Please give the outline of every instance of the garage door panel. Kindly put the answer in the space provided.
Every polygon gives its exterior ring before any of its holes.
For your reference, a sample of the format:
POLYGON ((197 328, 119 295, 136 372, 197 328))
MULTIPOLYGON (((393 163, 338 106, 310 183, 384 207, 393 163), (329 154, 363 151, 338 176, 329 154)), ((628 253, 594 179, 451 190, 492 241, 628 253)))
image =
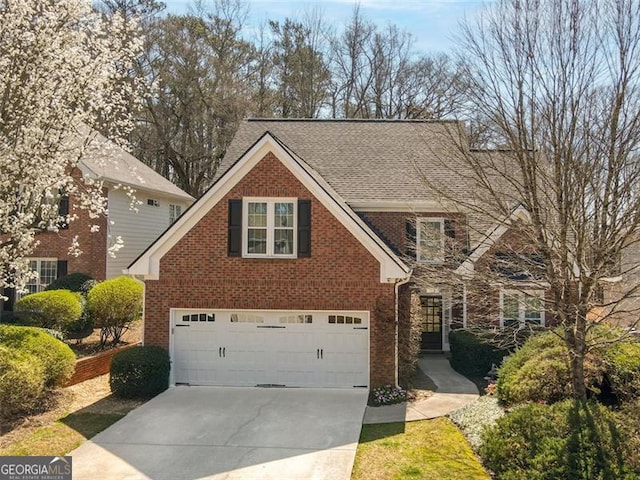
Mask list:
POLYGON ((252 386, 262 384, 274 384, 304 387, 348 387, 368 385, 368 314, 362 312, 354 314, 337 314, 332 317, 326 312, 292 312, 246 311, 237 313, 226 311, 174 311, 175 328, 173 342, 174 382, 207 385, 252 386), (192 318, 215 318, 214 322, 191 322, 192 318), (189 320, 189 328, 181 327, 184 318, 189 320), (357 321, 357 328, 345 322, 357 321))

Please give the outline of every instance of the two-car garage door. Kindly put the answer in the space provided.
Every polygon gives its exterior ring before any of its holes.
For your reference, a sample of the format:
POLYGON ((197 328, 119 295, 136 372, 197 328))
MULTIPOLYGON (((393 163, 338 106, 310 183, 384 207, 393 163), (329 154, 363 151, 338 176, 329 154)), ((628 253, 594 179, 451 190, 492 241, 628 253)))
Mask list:
POLYGON ((172 310, 173 354, 173 376, 175 384, 244 386, 267 385, 279 385, 303 387, 368 387, 369 367, 369 312, 324 312, 221 310, 194 309, 184 310, 172 310))

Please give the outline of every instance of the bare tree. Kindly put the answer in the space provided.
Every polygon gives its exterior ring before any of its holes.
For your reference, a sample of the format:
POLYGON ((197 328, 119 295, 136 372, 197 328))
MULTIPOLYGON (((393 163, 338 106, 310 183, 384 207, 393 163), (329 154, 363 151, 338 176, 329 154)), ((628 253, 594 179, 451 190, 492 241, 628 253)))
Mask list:
MULTIPOLYGON (((465 23, 462 40, 466 56, 471 108, 489 122, 494 150, 474 151, 462 147, 456 161, 447 164, 467 187, 469 198, 456 200, 471 218, 481 218, 496 225, 510 218, 508 240, 490 247, 484 264, 474 265, 476 281, 484 280, 484 294, 499 285, 532 284, 546 291, 545 310, 560 326, 569 354, 573 393, 576 398, 586 398, 584 364, 586 355, 600 344, 618 340, 600 336, 597 323, 623 313, 638 315, 638 311, 621 312, 625 299, 638 298, 638 283, 618 284, 616 300, 604 305, 600 290, 604 286, 639 269, 637 261, 620 262, 627 252, 639 248, 640 200, 638 185, 640 178, 639 146, 640 138, 640 3, 634 0, 540 1, 502 0, 480 15, 475 23, 465 23), (604 306, 597 318, 593 314, 596 305, 604 306)), ((453 199, 445 189, 433 185, 445 199, 453 199)), ((497 314, 495 305, 485 310, 487 318, 497 314)))

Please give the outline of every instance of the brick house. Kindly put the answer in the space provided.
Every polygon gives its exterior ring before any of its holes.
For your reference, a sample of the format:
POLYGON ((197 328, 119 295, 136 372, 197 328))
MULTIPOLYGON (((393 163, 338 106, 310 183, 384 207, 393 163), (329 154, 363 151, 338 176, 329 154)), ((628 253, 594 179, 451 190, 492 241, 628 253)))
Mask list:
MULTIPOLYGON (((71 175, 80 183, 85 179, 103 182, 103 193, 107 200, 108 215, 92 220, 88 211, 78 207, 74 197, 63 197, 60 201, 60 215, 74 214, 78 217, 57 232, 51 231, 39 233, 36 238, 39 243, 29 259, 33 269, 39 275, 26 286, 30 293, 41 291, 55 279, 74 272, 85 273, 96 279, 101 280, 121 275, 124 269, 193 203, 193 198, 169 181, 97 132, 71 175), (82 254, 78 256, 69 255, 68 251, 74 237, 78 238, 82 254), (112 257, 107 251, 118 239, 122 239, 123 245, 112 257), (135 209, 130 208, 131 198, 126 191, 132 192, 139 203, 135 209), (91 232, 91 225, 98 225, 98 232, 91 232)), ((8 300, 2 303, 2 310, 11 310, 17 294, 11 289, 5 289, 4 295, 8 300)))
MULTIPOLYGON (((448 351, 448 333, 452 325, 465 326, 472 309, 466 306, 466 288, 417 287, 411 275, 426 264, 449 270, 462 269, 470 276, 481 256, 497 244, 508 228, 475 225, 454 205, 448 205, 427 188, 416 167, 464 196, 466 185, 455 176, 455 165, 440 169, 442 157, 454 160, 461 147, 461 126, 457 122, 337 120, 250 120, 243 122, 224 159, 211 188, 145 252, 129 266, 128 273, 145 281, 145 343, 167 347, 172 358, 171 382, 204 385, 272 385, 342 387, 370 387, 398 383, 399 338, 409 329, 411 295, 420 296, 418 317, 422 331, 422 350, 448 351), (444 237, 458 244, 468 255, 469 262, 453 265, 445 258, 444 237)), ((493 299, 497 308, 511 316, 504 321, 535 321, 532 302, 512 301, 515 293, 498 291, 493 299)), ((537 320, 544 325, 544 314, 539 303, 537 320)))

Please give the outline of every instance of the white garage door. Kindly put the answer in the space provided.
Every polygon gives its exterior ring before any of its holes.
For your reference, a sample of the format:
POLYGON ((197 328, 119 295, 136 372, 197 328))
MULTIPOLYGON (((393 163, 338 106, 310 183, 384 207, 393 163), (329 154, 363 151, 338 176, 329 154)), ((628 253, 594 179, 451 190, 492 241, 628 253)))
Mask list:
POLYGON ((173 310, 172 346, 173 376, 175 384, 240 386, 275 385, 306 387, 368 387, 369 367, 369 312, 306 312, 272 311, 182 310, 173 310))

